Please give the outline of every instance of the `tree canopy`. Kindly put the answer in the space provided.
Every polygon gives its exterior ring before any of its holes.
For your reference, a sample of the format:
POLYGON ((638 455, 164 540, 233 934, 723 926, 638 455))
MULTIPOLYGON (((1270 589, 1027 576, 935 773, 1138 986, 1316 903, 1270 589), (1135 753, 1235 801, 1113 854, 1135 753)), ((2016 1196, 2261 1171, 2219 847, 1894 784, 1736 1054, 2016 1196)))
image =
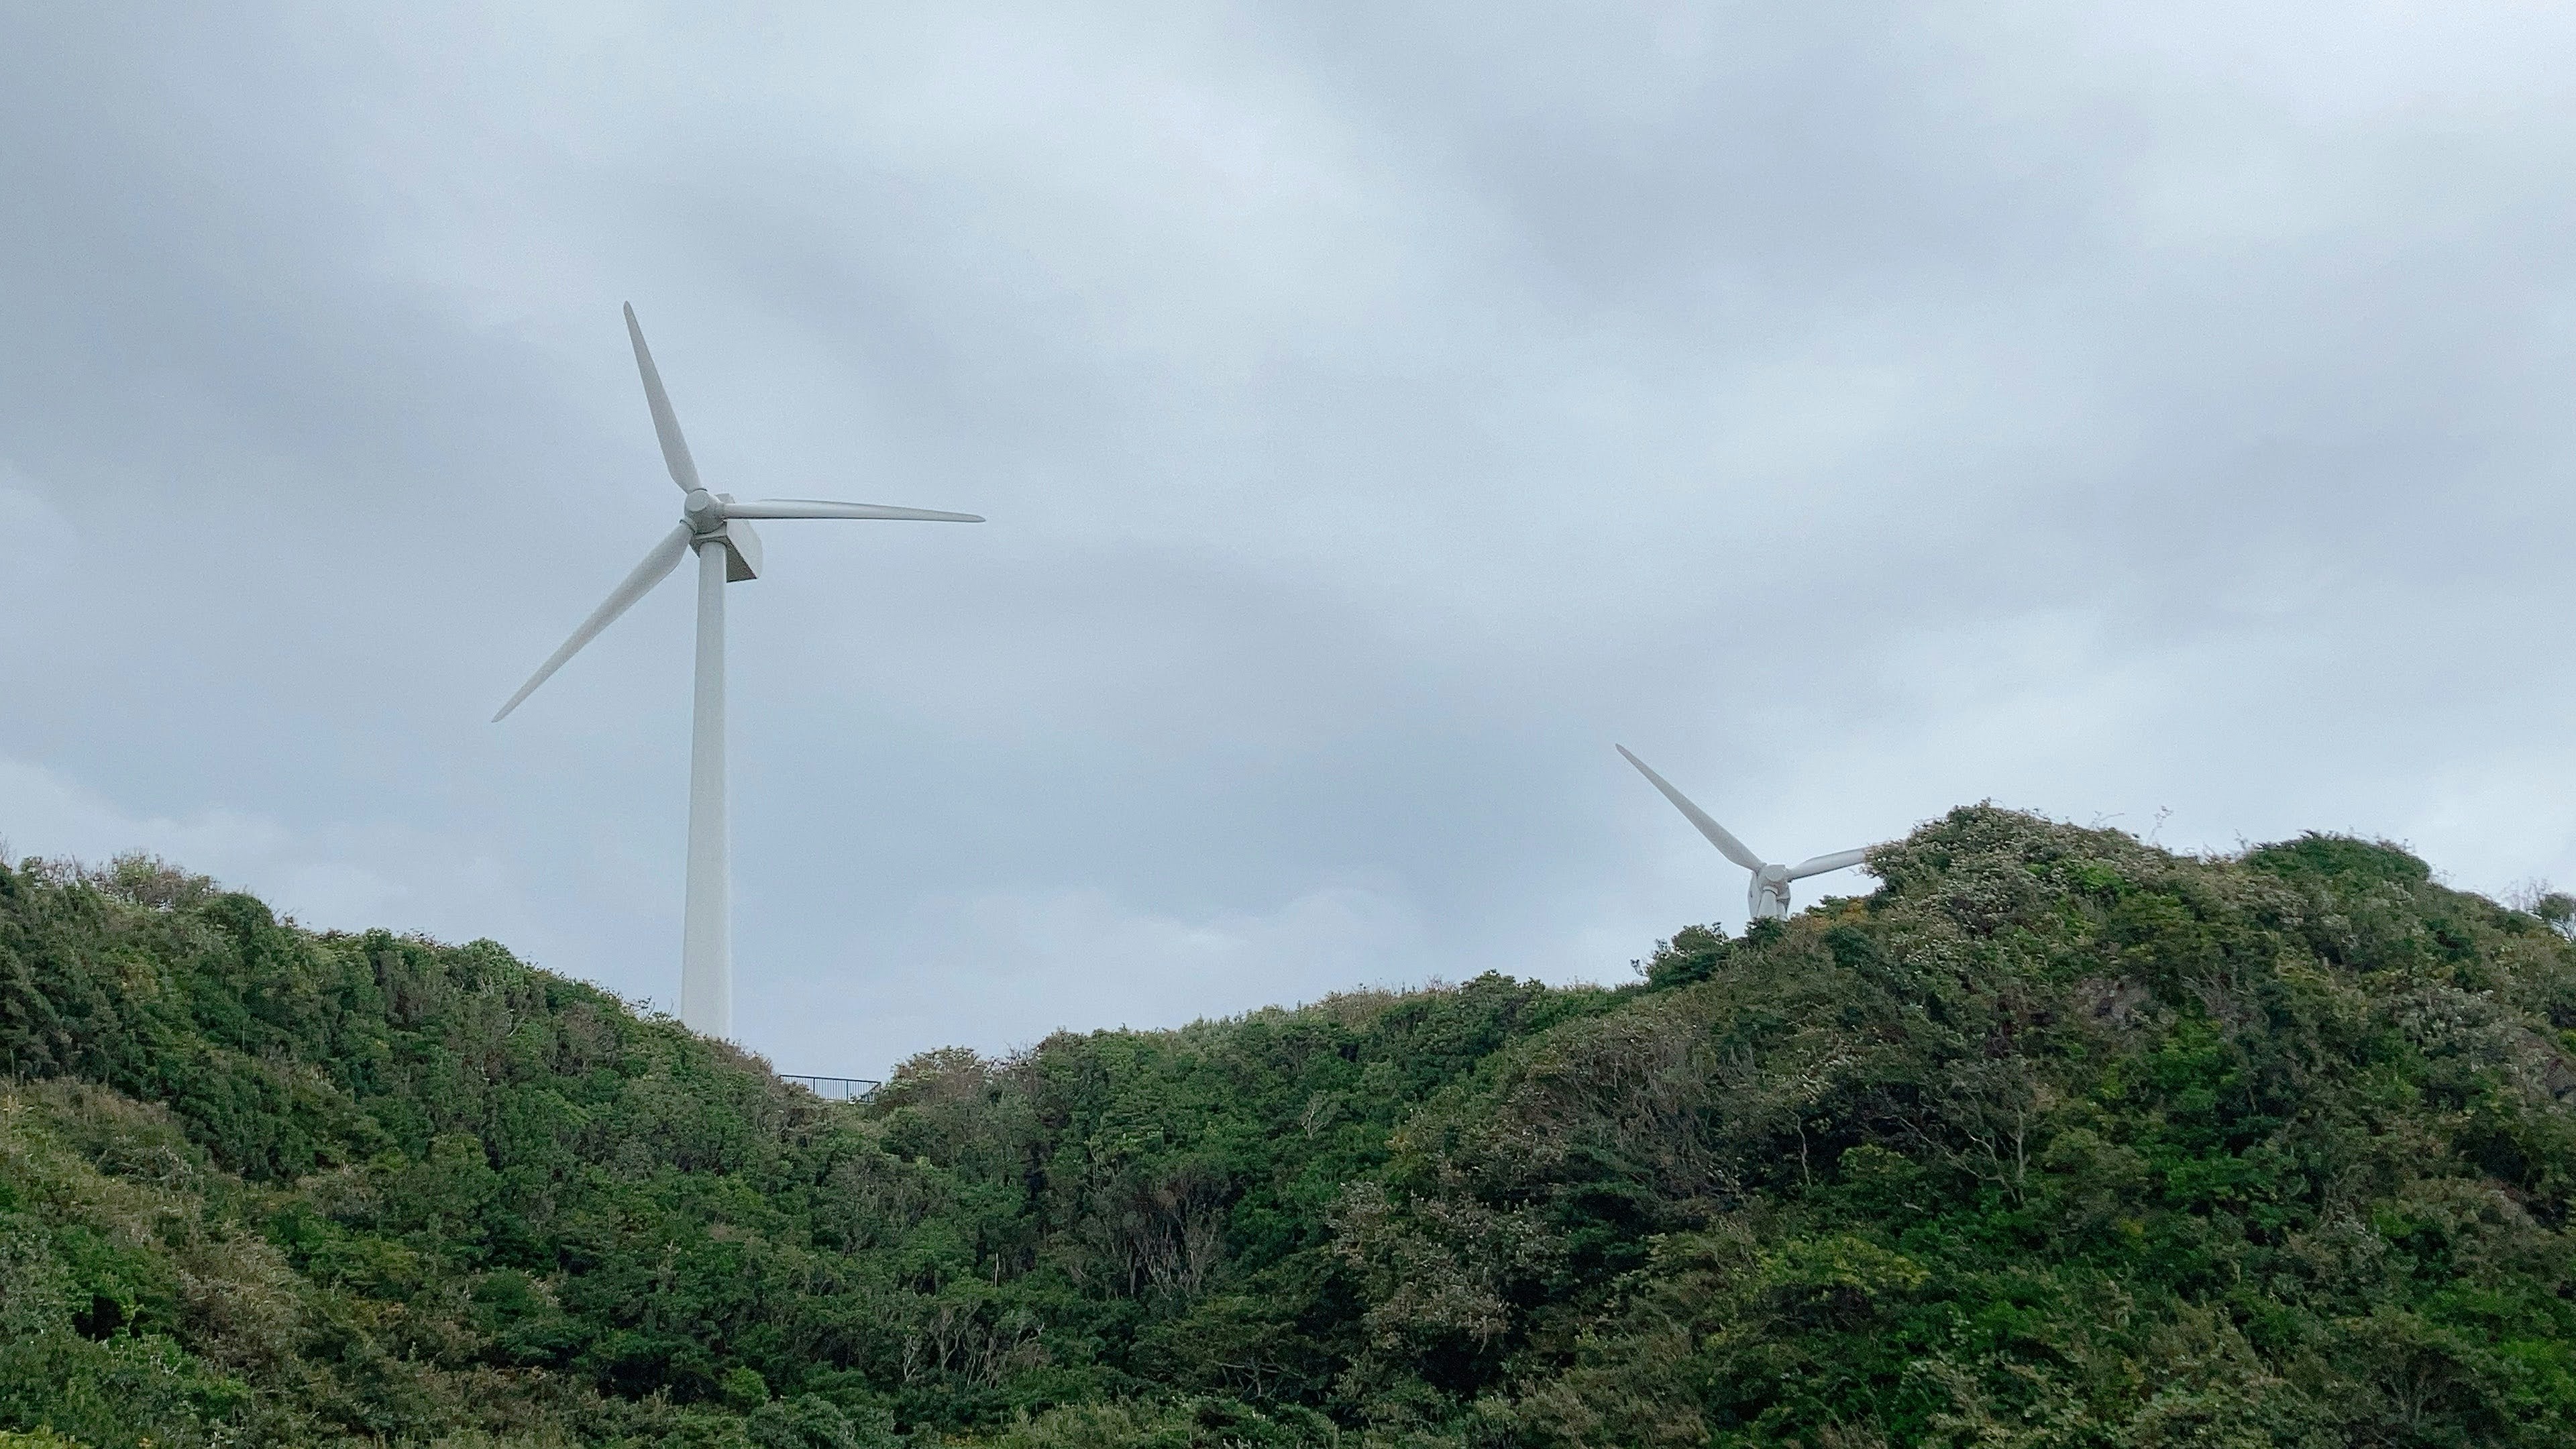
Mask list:
POLYGON ((2576 1271, 2566 1217, 2576 1164, 2576 954, 2562 901, 2520 911, 2447 888, 2403 849, 2321 835, 2206 860, 1990 807, 1969 807, 1872 854, 1881 889, 1736 936, 1681 929, 1622 988, 1556 988, 1494 976, 1415 992, 1359 992, 1170 1031, 1061 1034, 999 1061, 954 1048, 917 1056, 867 1102, 819 1101, 746 1055, 480 943, 310 931, 158 862, 0 867, 0 1431, 0 1444, 675 1443, 737 1446, 1054 1445, 2537 1445, 2576 1442, 2576 1271))

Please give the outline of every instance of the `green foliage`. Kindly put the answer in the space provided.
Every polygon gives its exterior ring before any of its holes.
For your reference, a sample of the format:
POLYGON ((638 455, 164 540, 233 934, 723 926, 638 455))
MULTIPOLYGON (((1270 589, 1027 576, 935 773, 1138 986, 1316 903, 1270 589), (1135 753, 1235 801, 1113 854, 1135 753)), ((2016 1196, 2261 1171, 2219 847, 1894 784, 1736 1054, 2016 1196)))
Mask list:
POLYGON ((859 1449, 938 1442, 1138 1446, 2554 1444, 2575 1441, 2576 951, 2549 916, 2449 891, 2396 847, 2317 835, 2214 862, 1982 807, 1959 811, 1874 857, 1886 888, 1735 938, 1693 926, 1658 948, 1634 987, 1557 989, 1490 976, 1430 992, 1354 994, 1175 1031, 1060 1035, 1008 1060, 928 1052, 865 1104, 826 1103, 779 1083, 760 1062, 478 944, 300 931, 249 899, 149 861, 0 871, 0 1225, 0 1428, 95 1446, 416 1441, 859 1449))
POLYGON ((2410 887, 2432 879, 2429 865, 2400 846, 2384 841, 2372 842, 2311 832, 2293 841, 2259 847, 2246 855, 2245 863, 2254 868, 2293 878, 2305 876, 2345 885, 2383 883, 2410 887))
POLYGON ((0 1449, 83 1449, 76 1441, 64 1438, 50 1430, 40 1428, 31 1432, 0 1431, 0 1449))

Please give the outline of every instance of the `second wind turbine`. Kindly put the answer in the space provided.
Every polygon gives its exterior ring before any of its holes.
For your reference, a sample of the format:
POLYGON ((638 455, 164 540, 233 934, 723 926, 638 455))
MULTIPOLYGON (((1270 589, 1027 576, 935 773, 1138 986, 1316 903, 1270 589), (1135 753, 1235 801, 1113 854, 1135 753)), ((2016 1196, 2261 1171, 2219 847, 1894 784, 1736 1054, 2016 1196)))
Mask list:
POLYGON ((1751 920, 1787 918, 1790 906, 1789 882, 1865 863, 1867 847, 1813 857, 1793 865, 1766 862, 1622 745, 1613 747, 1683 814, 1727 858, 1752 873, 1748 889, 1748 915, 1751 920))
POLYGON ((726 791, 724 586, 758 577, 763 554, 749 520, 852 519, 981 523, 977 515, 820 500, 782 499, 742 502, 704 488, 630 304, 624 316, 666 467, 684 494, 682 520, 495 714, 496 723, 511 712, 571 657, 674 570, 690 550, 698 555, 695 673, 689 823, 680 1002, 682 1023, 703 1035, 732 1037, 729 844, 726 791))

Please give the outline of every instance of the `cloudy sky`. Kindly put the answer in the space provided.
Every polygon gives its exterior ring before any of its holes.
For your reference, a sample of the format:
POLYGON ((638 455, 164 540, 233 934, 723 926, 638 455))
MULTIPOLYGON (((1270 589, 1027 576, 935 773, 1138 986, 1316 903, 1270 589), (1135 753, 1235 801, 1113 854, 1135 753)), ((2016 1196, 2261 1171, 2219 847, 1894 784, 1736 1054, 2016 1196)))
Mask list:
POLYGON ((635 998, 674 1003, 688 743, 689 588, 666 584, 498 727, 487 716, 676 518, 617 313, 635 303, 712 487, 981 511, 989 525, 770 524, 767 577, 731 591, 738 1032, 786 1070, 866 1075, 942 1042, 1003 1049, 1059 1026, 1162 1025, 1363 984, 1507 973, 1610 981, 1682 923, 1742 920, 1743 882, 1611 750, 1626 742, 1762 851, 1793 858, 1874 839, 1983 797, 2219 851, 2316 827, 2404 839, 2467 888, 2576 877, 2576 691, 2567 667, 2576 380, 2576 11, 2564 6, 1096 6, 751 7, 55 5, 0 5, 0 833, 17 855, 152 851, 260 892, 307 923, 485 937, 635 998))

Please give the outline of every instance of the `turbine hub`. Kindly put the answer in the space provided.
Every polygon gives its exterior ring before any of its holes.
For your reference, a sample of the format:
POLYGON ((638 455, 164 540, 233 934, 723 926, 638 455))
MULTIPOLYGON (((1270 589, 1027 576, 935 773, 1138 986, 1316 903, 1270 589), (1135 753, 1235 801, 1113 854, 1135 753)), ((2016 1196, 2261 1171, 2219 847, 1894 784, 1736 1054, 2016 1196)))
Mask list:
POLYGON ((1787 918, 1790 908, 1790 894, 1788 868, 1780 864, 1767 864, 1752 872, 1748 890, 1748 918, 1754 920, 1787 918))
POLYGON ((724 523, 721 500, 703 487, 689 491, 684 502, 684 518, 696 535, 704 536, 719 531, 724 523))

